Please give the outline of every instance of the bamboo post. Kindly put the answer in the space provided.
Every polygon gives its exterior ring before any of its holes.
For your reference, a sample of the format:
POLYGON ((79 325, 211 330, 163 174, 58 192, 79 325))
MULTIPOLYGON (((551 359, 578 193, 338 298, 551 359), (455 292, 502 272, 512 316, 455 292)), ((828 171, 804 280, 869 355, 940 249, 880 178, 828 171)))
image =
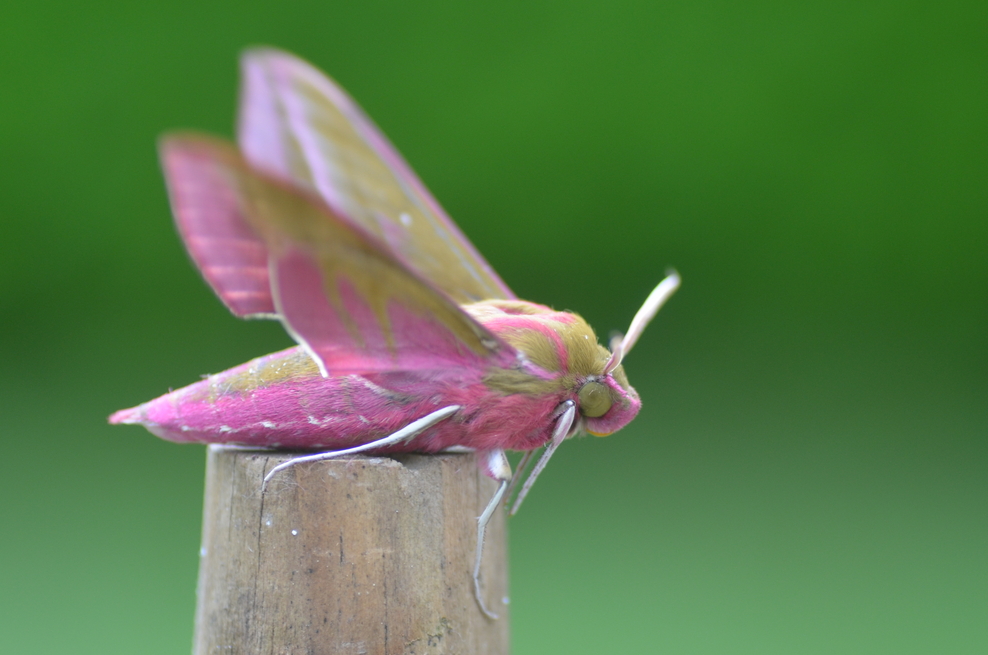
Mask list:
POLYGON ((214 447, 208 450, 203 530, 194 647, 194 655, 276 653, 315 654, 503 654, 508 652, 507 581, 504 512, 498 510, 488 529, 481 580, 486 603, 502 617, 495 621, 483 616, 475 601, 472 580, 477 518, 495 489, 495 483, 480 472, 473 455, 458 454, 357 457, 298 465, 278 474, 261 495, 263 473, 292 456, 288 453, 238 450, 214 447))

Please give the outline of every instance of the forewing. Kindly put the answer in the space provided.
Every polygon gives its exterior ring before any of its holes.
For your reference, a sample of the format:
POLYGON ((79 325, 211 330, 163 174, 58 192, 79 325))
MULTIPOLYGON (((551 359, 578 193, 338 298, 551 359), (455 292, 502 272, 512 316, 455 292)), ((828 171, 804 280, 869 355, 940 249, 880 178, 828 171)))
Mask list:
POLYGON ((269 48, 246 51, 242 59, 243 78, 238 133, 239 145, 250 164, 317 193, 339 216, 349 219, 377 237, 412 268, 459 303, 496 298, 514 298, 513 294, 456 226, 387 139, 341 87, 311 65, 286 53, 269 48))
POLYGON ((205 278, 223 302, 236 316, 274 318, 275 309, 269 282, 267 248, 245 220, 240 199, 230 184, 217 184, 214 178, 219 172, 209 152, 182 141, 165 139, 160 144, 161 159, 176 224, 190 255, 205 278))
POLYGON ((511 365, 515 358, 515 351, 462 311, 457 304, 413 271, 374 236, 338 216, 317 197, 251 168, 232 145, 209 137, 182 135, 164 139, 162 148, 170 167, 195 173, 196 193, 187 196, 184 212, 206 211, 194 205, 197 198, 206 206, 219 201, 267 252, 272 305, 290 333, 314 356, 324 374, 340 375, 355 372, 434 369, 461 366, 511 365))

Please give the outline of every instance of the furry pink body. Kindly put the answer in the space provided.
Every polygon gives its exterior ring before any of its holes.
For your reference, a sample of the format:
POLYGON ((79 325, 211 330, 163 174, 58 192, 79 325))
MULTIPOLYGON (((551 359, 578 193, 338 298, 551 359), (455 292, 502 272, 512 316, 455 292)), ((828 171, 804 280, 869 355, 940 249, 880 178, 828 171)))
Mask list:
POLYGON ((387 452, 437 452, 453 446, 466 446, 481 450, 500 448, 530 450, 545 444, 553 423, 550 415, 563 399, 550 397, 504 396, 484 386, 481 371, 456 368, 413 373, 387 372, 322 377, 315 366, 306 367, 305 372, 254 388, 243 389, 243 383, 285 364, 295 367, 309 356, 297 347, 257 359, 112 417, 114 422, 141 422, 155 435, 176 442, 204 442, 302 449, 338 449, 365 443, 387 435, 436 410, 455 404, 463 407, 456 414, 408 442, 387 448, 387 452))
MULTIPOLYGON (((112 423, 139 423, 159 437, 176 442, 216 443, 300 449, 340 449, 363 444, 393 433, 436 410, 453 405, 461 407, 452 417, 435 425, 409 441, 384 448, 378 452, 437 452, 455 446, 483 449, 533 450, 544 445, 551 435, 557 408, 566 400, 577 401, 577 390, 587 376, 573 374, 562 335, 584 323, 576 316, 524 301, 511 301, 508 307, 488 302, 470 308, 479 321, 496 336, 509 340, 538 335, 553 362, 546 369, 530 361, 540 355, 524 352, 497 363, 451 347, 443 332, 427 328, 428 319, 411 316, 396 306, 388 313, 399 339, 416 340, 417 348, 434 352, 430 361, 407 360, 409 368, 382 371, 381 362, 366 358, 363 371, 353 358, 342 356, 327 363, 333 372, 333 363, 346 364, 347 373, 323 377, 311 358, 300 346, 262 357, 110 417, 112 423), (489 385, 491 377, 509 368, 521 390, 515 394, 489 385), (538 384, 539 393, 525 393, 525 384, 538 384)), ((631 420, 641 406, 634 391, 613 384, 614 392, 627 400, 600 418, 584 418, 590 431, 607 434, 631 420)), ((383 342, 373 338, 367 340, 385 350, 383 342)))

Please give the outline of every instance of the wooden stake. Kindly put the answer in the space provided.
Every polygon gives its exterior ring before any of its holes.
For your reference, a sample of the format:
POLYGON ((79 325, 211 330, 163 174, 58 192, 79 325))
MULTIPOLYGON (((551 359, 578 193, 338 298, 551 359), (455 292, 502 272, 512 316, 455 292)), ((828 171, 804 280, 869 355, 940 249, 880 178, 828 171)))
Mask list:
POLYGON ((504 512, 499 510, 489 526, 481 581, 487 605, 502 616, 495 622, 483 616, 475 601, 471 580, 476 534, 476 520, 495 489, 495 483, 480 472, 473 455, 405 455, 392 458, 357 457, 298 465, 278 474, 261 495, 263 473, 292 456, 287 453, 236 450, 209 448, 194 650, 194 655, 271 653, 424 654, 460 653, 501 655, 508 652, 507 584, 504 512))

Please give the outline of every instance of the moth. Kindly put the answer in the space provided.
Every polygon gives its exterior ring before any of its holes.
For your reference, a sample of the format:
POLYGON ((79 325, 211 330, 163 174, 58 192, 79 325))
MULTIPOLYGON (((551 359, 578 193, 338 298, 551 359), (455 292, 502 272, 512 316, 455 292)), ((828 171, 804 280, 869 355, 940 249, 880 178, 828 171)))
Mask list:
POLYGON ((325 451, 292 459, 268 473, 265 482, 287 466, 356 453, 475 451, 485 473, 500 484, 478 521, 474 587, 481 610, 493 616, 481 598, 479 576, 485 527, 513 481, 521 480, 538 450, 545 447, 516 497, 510 513, 514 513, 561 442, 582 432, 604 437, 626 425, 639 412, 640 402, 621 365, 649 321, 680 283, 672 272, 651 293, 625 333, 605 348, 581 316, 518 299, 466 238, 379 129, 338 85, 307 63, 285 52, 264 48, 244 53, 236 145, 194 132, 167 135, 160 140, 160 155, 176 225, 195 264, 224 304, 238 317, 279 319, 298 346, 254 360, 110 417, 111 424, 140 424, 159 437, 172 441, 325 451), (505 450, 525 451, 514 477, 505 450))

